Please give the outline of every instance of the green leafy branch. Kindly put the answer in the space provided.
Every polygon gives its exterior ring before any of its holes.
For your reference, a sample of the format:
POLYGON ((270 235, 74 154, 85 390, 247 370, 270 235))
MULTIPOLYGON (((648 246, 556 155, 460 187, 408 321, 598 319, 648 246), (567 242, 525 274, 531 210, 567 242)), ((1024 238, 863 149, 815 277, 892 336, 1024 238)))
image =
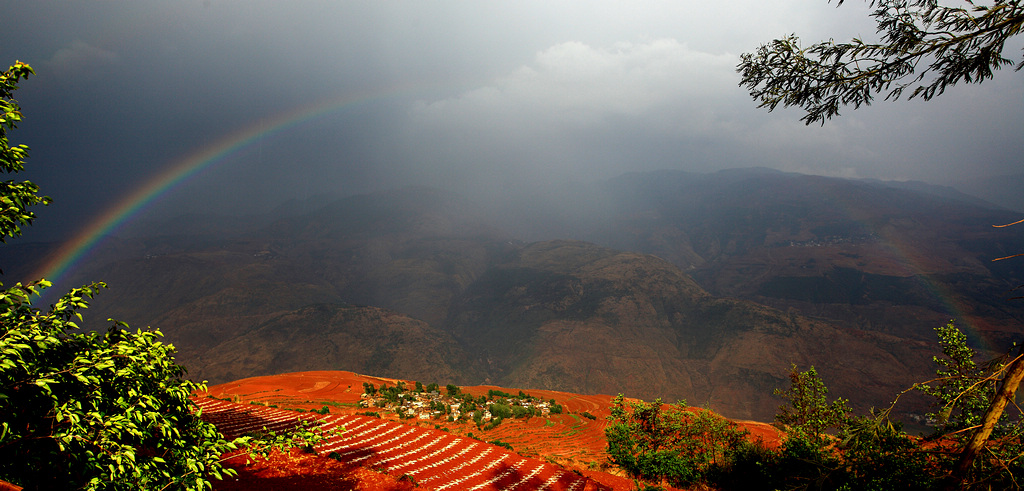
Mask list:
MULTIPOLYGON (((1020 33, 1024 24, 1024 8, 1018 0, 998 0, 992 5, 978 5, 968 1, 968 8, 944 6, 933 0, 872 0, 873 14, 881 41, 872 43, 856 38, 842 44, 831 40, 803 47, 795 33, 763 45, 753 53, 744 53, 736 70, 742 75, 740 85, 748 88, 751 96, 770 111, 781 105, 802 107, 807 113, 800 119, 807 124, 824 121, 838 115, 840 106, 852 105, 855 109, 872 103, 875 94, 885 94, 885 100, 898 99, 908 89, 912 88, 909 99, 917 97, 927 100, 944 93, 945 89, 960 82, 975 83, 991 79, 995 70, 1015 63, 1002 56, 1005 42, 1020 33)), ((1023 60, 1016 64, 1015 71, 1024 68, 1023 60)))

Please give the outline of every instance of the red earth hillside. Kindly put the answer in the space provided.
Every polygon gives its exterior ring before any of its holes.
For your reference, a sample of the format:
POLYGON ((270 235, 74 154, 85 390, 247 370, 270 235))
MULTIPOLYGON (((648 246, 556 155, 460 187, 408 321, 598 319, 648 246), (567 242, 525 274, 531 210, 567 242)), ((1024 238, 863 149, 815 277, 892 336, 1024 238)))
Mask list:
MULTIPOLYGON (((604 430, 612 401, 611 395, 583 395, 547 390, 531 390, 527 394, 543 401, 553 399, 564 408, 563 413, 520 419, 507 418, 496 427, 485 431, 472 422, 459 423, 438 419, 402 419, 377 407, 359 408, 364 383, 395 386, 399 380, 338 371, 316 371, 250 378, 214 386, 196 398, 205 414, 226 436, 238 436, 237 424, 252 426, 284 418, 293 421, 296 413, 282 409, 318 410, 327 405, 330 414, 321 416, 307 412, 297 415, 309 418, 326 418, 327 423, 345 427, 342 437, 351 439, 340 460, 326 458, 332 448, 318 448, 318 456, 294 451, 288 455, 275 454, 269 462, 228 461, 227 465, 239 471, 239 477, 215 483, 214 489, 345 489, 374 490, 429 489, 572 489, 634 490, 635 484, 607 463, 604 430), (484 465, 472 486, 432 473, 407 462, 419 460, 430 462, 449 456, 439 467, 468 467, 484 465), (487 456, 471 464, 454 457, 461 450, 467 456, 487 451, 487 456), (355 442, 388 431, 396 436, 381 439, 379 443, 355 442), (512 446, 513 453, 499 446, 483 443, 497 441, 512 446), (370 411, 379 413, 382 419, 356 415, 370 411), (405 445, 403 450, 391 448, 395 445, 405 445), (404 443, 415 437, 417 443, 404 443)), ((770 425, 753 422, 736 422, 755 437, 774 445, 780 434, 770 425)), ((491 390, 517 394, 519 390, 488 386, 461 387, 462 392, 484 397, 491 390)), ((402 381, 411 389, 416 381, 402 381)))

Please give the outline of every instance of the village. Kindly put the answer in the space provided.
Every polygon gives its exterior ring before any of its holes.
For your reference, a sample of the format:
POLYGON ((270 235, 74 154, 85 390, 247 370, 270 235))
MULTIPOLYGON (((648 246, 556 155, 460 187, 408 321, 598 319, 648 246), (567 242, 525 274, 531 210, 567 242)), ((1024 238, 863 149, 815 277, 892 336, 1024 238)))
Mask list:
POLYGON ((515 395, 497 390, 489 390, 487 396, 475 396, 461 391, 459 387, 450 384, 445 387, 443 393, 438 385, 433 383, 424 387, 420 382, 416 382, 414 388, 410 390, 403 381, 393 386, 382 384, 379 388, 370 383, 363 383, 364 392, 360 396, 359 407, 364 408, 378 408, 395 414, 402 419, 435 420, 442 419, 449 422, 464 422, 471 419, 478 425, 487 423, 494 427, 506 418, 527 418, 552 414, 561 414, 564 408, 553 399, 545 401, 527 394, 521 391, 515 395))

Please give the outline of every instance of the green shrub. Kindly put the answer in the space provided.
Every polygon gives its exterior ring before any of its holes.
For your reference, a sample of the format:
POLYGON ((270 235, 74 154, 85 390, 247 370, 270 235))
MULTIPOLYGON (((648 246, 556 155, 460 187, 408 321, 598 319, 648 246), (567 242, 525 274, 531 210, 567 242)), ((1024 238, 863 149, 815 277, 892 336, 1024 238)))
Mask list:
POLYGON ((512 417, 517 418, 529 418, 533 416, 533 409, 517 405, 511 407, 512 417))
POLYGON ((484 425, 482 429, 486 431, 493 429, 499 426, 503 422, 503 418, 499 417, 495 417, 490 420, 486 425, 484 425))
POLYGON ((506 442, 504 442, 499 439, 495 439, 488 442, 486 443, 488 443, 499 446, 505 448, 510 451, 514 451, 512 445, 506 442))
POLYGON ((605 430, 608 446, 609 459, 635 478, 653 481, 665 480, 675 486, 687 486, 704 480, 712 469, 723 462, 730 449, 738 445, 746 433, 736 429, 733 424, 709 411, 688 409, 683 402, 671 405, 663 405, 659 399, 649 404, 643 401, 626 403, 621 393, 613 402, 609 424, 605 430))
POLYGON ((513 408, 505 404, 494 403, 490 405, 489 410, 492 416, 493 417, 504 418, 508 418, 513 417, 513 408))
POLYGON ((781 489, 776 483, 776 471, 780 457, 779 452, 768 447, 760 440, 752 442, 744 440, 727 450, 725 457, 720 463, 712 467, 709 473, 709 480, 720 489, 730 491, 753 491, 781 489))
POLYGON ((864 417, 852 420, 843 431, 844 440, 840 446, 843 464, 848 473, 845 477, 850 487, 868 491, 897 489, 911 491, 922 491, 939 488, 941 483, 932 472, 940 462, 933 459, 931 454, 922 451, 918 443, 903 433, 898 425, 879 424, 888 422, 876 417, 864 417))
POLYGON ((494 399, 495 397, 499 397, 509 399, 513 397, 511 394, 501 391, 492 389, 488 389, 487 399, 494 399))

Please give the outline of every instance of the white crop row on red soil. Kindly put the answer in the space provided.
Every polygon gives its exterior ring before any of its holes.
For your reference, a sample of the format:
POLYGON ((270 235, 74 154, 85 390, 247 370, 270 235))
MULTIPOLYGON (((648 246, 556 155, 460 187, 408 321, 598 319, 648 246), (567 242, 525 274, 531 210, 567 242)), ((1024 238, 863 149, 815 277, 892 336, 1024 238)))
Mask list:
POLYGON ((526 458, 497 446, 437 430, 415 427, 365 416, 320 415, 204 398, 195 401, 202 410, 203 419, 212 422, 228 438, 269 430, 280 432, 296 426, 299 420, 318 421, 325 430, 345 428, 340 435, 332 437, 314 448, 322 457, 335 456, 342 462, 385 471, 394 476, 410 475, 422 487, 441 491, 450 490, 522 490, 581 491, 586 487, 593 489, 609 489, 574 473, 536 459, 526 458))

